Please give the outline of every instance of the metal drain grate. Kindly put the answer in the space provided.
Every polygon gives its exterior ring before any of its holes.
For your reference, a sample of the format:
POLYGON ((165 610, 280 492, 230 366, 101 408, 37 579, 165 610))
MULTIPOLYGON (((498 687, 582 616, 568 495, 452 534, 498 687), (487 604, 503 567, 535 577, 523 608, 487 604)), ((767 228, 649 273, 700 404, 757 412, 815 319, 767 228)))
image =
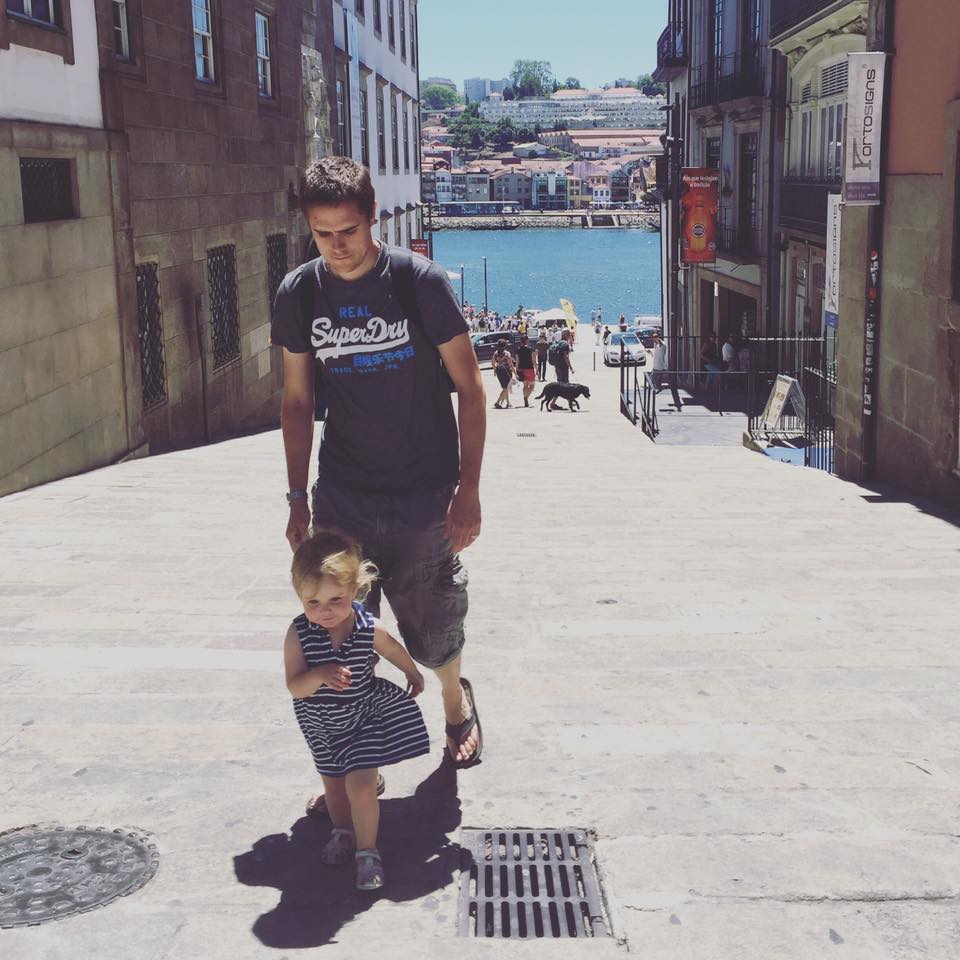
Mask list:
POLYGON ((155 875, 159 861, 159 852, 150 839, 137 833, 80 826, 75 828, 53 825, 35 825, 0 834, 0 929, 36 925, 91 910, 138 890, 155 875))
POLYGON ((519 438, 535 438, 537 435, 533 432, 519 432, 515 435, 519 438))
POLYGON ((492 938, 553 938, 604 937, 609 935, 603 909, 589 841, 584 830, 571 830, 515 828, 490 830, 463 829, 460 843, 467 859, 461 877, 459 927, 460 936, 492 938))

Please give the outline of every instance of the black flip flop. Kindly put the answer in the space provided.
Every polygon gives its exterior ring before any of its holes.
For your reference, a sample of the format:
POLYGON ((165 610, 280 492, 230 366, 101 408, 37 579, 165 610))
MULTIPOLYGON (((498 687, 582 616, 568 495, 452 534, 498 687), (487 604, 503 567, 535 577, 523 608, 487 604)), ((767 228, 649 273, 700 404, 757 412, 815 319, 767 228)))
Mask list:
POLYGON ((483 746, 483 737, 472 686, 466 678, 461 678, 460 683, 467 695, 470 705, 471 715, 458 724, 447 723, 445 727, 446 735, 453 740, 459 747, 475 726, 477 731, 477 746, 473 754, 465 760, 459 761, 451 757, 448 747, 444 745, 444 750, 447 758, 458 769, 466 769, 480 762, 483 746))

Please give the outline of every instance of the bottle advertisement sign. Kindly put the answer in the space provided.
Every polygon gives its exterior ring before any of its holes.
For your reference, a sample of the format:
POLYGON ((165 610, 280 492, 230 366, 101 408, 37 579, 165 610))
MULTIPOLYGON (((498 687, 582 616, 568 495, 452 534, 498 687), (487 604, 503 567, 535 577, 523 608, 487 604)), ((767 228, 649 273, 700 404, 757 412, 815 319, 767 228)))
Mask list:
POLYGON ((847 121, 844 200, 847 204, 880 205, 880 161, 886 54, 882 52, 848 54, 849 70, 849 83, 847 95, 847 121))
POLYGON ((719 170, 708 168, 683 168, 682 173, 682 188, 680 202, 681 263, 712 263, 716 261, 718 225, 717 220, 720 174, 719 170))
POLYGON ((839 322, 840 249, 841 225, 841 199, 839 194, 828 194, 826 263, 825 268, 825 282, 823 312, 823 322, 826 327, 838 328, 839 322))

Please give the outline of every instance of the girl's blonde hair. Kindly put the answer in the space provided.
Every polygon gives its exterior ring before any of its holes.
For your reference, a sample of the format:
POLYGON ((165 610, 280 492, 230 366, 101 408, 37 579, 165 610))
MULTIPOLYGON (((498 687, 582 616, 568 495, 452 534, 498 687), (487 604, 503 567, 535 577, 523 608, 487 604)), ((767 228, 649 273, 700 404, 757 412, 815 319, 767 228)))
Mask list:
POLYGON ((356 590, 360 598, 366 595, 379 572, 374 564, 362 558, 360 547, 356 540, 338 531, 327 529, 315 529, 307 539, 301 543, 294 555, 291 568, 291 577, 294 588, 299 595, 305 583, 327 577, 334 579, 341 586, 356 590))

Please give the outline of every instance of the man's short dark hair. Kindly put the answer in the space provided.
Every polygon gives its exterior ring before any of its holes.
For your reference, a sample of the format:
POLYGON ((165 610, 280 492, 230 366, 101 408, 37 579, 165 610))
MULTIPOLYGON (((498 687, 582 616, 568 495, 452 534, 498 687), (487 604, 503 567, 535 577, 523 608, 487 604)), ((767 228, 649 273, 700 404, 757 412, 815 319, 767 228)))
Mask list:
POLYGON ((307 168, 300 182, 300 206, 304 216, 308 215, 309 208, 316 206, 333 206, 349 202, 353 202, 365 216, 372 218, 375 206, 375 194, 368 169, 347 156, 328 156, 312 162, 307 168))

